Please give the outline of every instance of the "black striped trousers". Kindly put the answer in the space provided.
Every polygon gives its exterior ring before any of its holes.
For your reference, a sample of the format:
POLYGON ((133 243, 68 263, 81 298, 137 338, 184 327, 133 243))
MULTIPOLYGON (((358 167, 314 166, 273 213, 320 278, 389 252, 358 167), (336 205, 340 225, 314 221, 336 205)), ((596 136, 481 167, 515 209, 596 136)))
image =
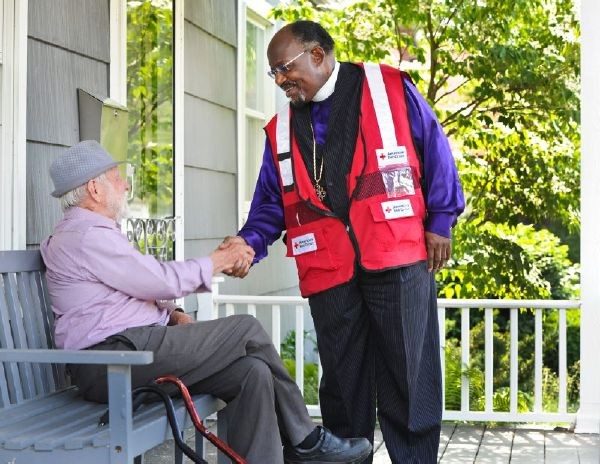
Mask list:
POLYGON ((441 424, 442 406, 440 353, 435 282, 433 273, 428 273, 425 261, 414 265, 376 273, 357 270, 355 277, 348 283, 310 297, 309 302, 316 329, 318 348, 324 371, 319 391, 324 425, 340 436, 363 436, 373 441, 376 411, 390 458, 394 464, 422 463, 427 464, 436 462, 441 424))

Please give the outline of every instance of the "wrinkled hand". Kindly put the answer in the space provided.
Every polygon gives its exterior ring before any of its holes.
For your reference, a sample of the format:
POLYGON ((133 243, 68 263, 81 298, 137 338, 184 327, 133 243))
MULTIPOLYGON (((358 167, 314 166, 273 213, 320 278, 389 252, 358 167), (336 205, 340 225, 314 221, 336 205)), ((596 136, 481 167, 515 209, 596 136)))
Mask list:
POLYGON ((185 324, 194 323, 195 321, 190 315, 179 311, 173 311, 170 315, 170 317, 168 325, 178 325, 185 324))
POLYGON ((450 239, 431 232, 425 232, 426 245, 428 258, 428 271, 431 272, 431 271, 435 272, 443 268, 451 256, 451 241, 450 239))
POLYGON ((234 237, 228 236, 211 255, 214 266, 214 274, 222 272, 230 276, 244 278, 248 273, 250 268, 255 254, 253 249, 247 245, 244 239, 238 236, 234 237))

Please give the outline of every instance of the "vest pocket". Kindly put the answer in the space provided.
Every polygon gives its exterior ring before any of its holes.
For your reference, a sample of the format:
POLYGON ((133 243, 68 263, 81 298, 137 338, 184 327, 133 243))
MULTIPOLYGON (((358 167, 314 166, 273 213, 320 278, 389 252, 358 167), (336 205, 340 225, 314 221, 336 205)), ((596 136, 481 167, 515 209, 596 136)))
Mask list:
POLYGON ((315 223, 298 227, 287 231, 287 257, 295 257, 300 280, 304 279, 310 271, 311 274, 310 279, 314 278, 313 274, 325 273, 334 270, 338 268, 334 262, 330 253, 325 233, 322 228, 316 227, 315 223))
MULTIPOLYGON (((365 242, 371 244, 384 251, 393 251, 398 249, 399 243, 403 246, 418 245, 424 241, 424 231, 422 221, 419 217, 414 215, 414 210, 410 216, 402 217, 386 217, 383 205, 387 202, 377 201, 369 204, 369 206, 373 222, 368 228, 369 229, 365 235, 365 242)), ((409 214, 406 212, 401 212, 397 214, 409 214)), ((388 214, 394 216, 395 212, 392 212, 388 214)))

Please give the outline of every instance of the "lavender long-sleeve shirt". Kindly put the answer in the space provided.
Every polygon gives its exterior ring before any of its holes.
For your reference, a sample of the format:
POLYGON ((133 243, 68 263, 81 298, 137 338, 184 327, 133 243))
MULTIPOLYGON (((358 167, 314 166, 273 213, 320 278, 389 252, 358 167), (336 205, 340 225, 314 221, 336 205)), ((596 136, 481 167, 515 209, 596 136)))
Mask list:
POLYGON ((89 347, 128 328, 155 324, 166 325, 175 306, 170 300, 195 292, 209 291, 213 269, 212 261, 208 257, 176 262, 159 262, 154 257, 142 254, 133 248, 113 220, 85 209, 74 207, 67 210, 51 236, 41 244, 41 253, 47 269, 47 280, 52 309, 55 314, 55 342, 57 347, 67 349, 81 349, 89 347))
MULTIPOLYGON (((462 190, 448 140, 431 108, 408 79, 404 79, 411 130, 417 150, 423 155, 425 188, 427 209, 426 230, 445 237, 450 237, 450 230, 464 209, 465 204, 462 190)), ((255 263, 266 257, 268 246, 278 239, 285 227, 282 198, 277 175, 270 146, 268 141, 265 145, 263 160, 249 214, 247 221, 239 233, 255 251, 255 263)), ((321 102, 311 102, 311 115, 317 144, 325 144, 332 99, 331 97, 321 102)))

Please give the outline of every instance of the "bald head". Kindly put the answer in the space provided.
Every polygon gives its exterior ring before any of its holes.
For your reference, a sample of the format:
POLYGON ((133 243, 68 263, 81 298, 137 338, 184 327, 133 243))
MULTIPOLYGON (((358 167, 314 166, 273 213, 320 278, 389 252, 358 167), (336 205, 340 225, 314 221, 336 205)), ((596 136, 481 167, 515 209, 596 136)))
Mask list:
POLYGON ((309 102, 325 83, 334 69, 335 61, 333 39, 320 25, 311 21, 298 21, 285 26, 276 33, 269 44, 267 54, 270 67, 275 73, 276 84, 285 91, 292 104, 297 106, 309 102))

